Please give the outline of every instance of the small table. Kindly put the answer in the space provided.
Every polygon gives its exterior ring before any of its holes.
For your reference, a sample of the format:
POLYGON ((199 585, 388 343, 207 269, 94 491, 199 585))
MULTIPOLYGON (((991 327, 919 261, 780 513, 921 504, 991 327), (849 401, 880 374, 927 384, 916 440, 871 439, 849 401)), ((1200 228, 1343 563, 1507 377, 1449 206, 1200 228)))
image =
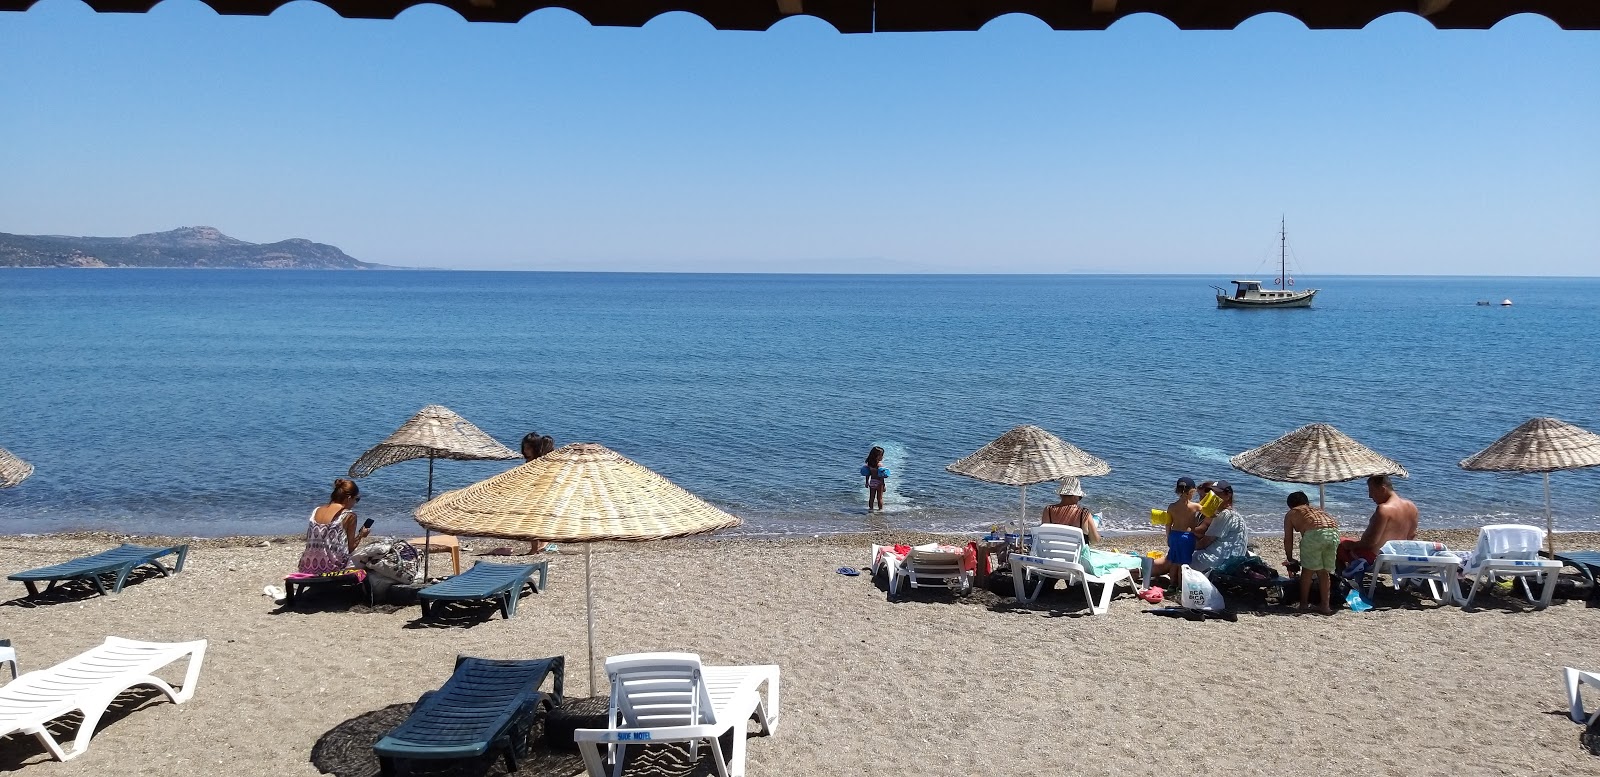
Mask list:
POLYGON ((995 569, 1003 568, 1007 566, 1012 548, 1003 540, 977 540, 969 543, 975 552, 976 560, 974 572, 974 584, 976 588, 986 585, 988 576, 993 573, 995 569), (991 557, 996 561, 991 565, 991 557))
POLYGON ((411 539, 406 541, 424 553, 435 553, 448 552, 451 557, 454 575, 461 575, 460 550, 458 541, 455 536, 439 534, 428 537, 411 539))

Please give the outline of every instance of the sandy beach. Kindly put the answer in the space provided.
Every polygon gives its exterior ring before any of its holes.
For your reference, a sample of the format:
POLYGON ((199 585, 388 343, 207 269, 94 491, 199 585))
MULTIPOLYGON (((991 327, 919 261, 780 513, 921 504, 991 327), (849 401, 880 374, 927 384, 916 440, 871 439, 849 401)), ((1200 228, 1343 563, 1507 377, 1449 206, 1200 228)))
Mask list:
MULTIPOLYGON (((1600 668, 1600 608, 1564 599, 1542 612, 1493 596, 1474 613, 1382 592, 1373 612, 1323 617, 1246 604, 1236 622, 1196 622, 1145 615, 1151 604, 1120 595, 1107 617, 1089 617, 1079 594, 1058 588, 1030 609, 986 590, 958 600, 935 591, 892 604, 871 580, 837 575, 839 566, 866 567, 869 543, 926 539, 900 533, 891 538, 860 535, 776 541, 695 539, 652 544, 597 546, 594 558, 598 656, 653 650, 692 650, 709 663, 775 663, 782 667, 782 716, 777 735, 750 741, 749 775, 916 774, 920 775, 1139 774, 1172 769, 1195 774, 1600 775, 1600 760, 1581 750, 1558 681, 1562 665, 1600 668)), ((486 615, 443 627, 420 622, 418 608, 369 608, 329 597, 288 612, 261 593, 293 567, 301 549, 298 538, 195 540, 184 572, 171 579, 146 578, 115 596, 65 596, 30 602, 19 583, 4 582, 0 637, 12 638, 25 670, 49 667, 114 635, 161 641, 208 639, 210 644, 197 694, 181 707, 139 696, 140 709, 108 716, 86 755, 68 763, 51 762, 31 736, 0 739, 0 770, 35 775, 314 775, 313 749, 340 774, 376 773, 369 744, 422 693, 444 682, 457 654, 510 658, 566 655, 568 697, 587 697, 582 555, 551 554, 550 587, 524 598, 514 619, 486 615)), ((110 535, 0 537, 0 573, 7 574, 108 547, 123 538, 110 535)), ((548 753, 527 763, 519 774, 570 775, 582 767, 569 753, 548 753)), ((1563 534, 1566 547, 1600 547, 1600 535, 1563 534)), ((1471 532, 1434 532, 1425 537, 1469 547, 1471 532)), ((1282 560, 1275 537, 1254 538, 1268 561, 1282 560)), ((640 774, 708 773, 706 764, 692 770, 645 766, 640 774)), ((1118 538, 1107 545, 1137 548, 1154 538, 1118 538)), ((479 540, 475 551, 503 543, 479 540)))

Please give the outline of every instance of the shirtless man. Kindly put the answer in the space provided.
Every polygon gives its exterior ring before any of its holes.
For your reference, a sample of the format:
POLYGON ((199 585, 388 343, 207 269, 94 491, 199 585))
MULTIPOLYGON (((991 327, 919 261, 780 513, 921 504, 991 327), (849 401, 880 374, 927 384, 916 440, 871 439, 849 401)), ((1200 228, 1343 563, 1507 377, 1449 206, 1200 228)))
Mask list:
POLYGON ((1398 495, 1388 475, 1374 475, 1367 479, 1368 494, 1377 506, 1365 530, 1359 539, 1341 539, 1337 552, 1337 567, 1344 571, 1355 558, 1362 558, 1370 564, 1375 562, 1378 549, 1389 540, 1415 540, 1419 514, 1414 503, 1398 495))

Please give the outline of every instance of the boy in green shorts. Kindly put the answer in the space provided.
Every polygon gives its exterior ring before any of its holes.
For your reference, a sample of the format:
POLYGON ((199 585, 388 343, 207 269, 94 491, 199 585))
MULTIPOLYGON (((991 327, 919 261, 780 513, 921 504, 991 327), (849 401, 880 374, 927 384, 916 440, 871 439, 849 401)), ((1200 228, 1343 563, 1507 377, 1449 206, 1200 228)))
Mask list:
POLYGON ((1331 573, 1335 566, 1335 560, 1339 539, 1337 520, 1326 512, 1310 505, 1308 495, 1301 490, 1288 495, 1287 501, 1289 508, 1284 520, 1284 551, 1290 567, 1298 565, 1301 569, 1299 607, 1302 611, 1308 607, 1312 575, 1317 576, 1321 606, 1317 611, 1324 615, 1332 615, 1330 604, 1331 573), (1297 530, 1301 535, 1301 556, 1298 561, 1294 556, 1294 534, 1297 530))

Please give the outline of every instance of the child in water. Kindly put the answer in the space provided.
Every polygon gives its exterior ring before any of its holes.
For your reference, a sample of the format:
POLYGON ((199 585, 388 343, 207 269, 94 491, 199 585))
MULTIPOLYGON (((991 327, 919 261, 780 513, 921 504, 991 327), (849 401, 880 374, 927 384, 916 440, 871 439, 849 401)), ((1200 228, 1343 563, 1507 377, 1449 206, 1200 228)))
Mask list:
POLYGON ((890 474, 890 469, 880 466, 885 453, 882 447, 874 446, 870 451, 860 472, 866 479, 866 486, 868 490, 868 510, 872 510, 875 504, 877 509, 883 510, 883 496, 886 486, 886 479, 890 474))

